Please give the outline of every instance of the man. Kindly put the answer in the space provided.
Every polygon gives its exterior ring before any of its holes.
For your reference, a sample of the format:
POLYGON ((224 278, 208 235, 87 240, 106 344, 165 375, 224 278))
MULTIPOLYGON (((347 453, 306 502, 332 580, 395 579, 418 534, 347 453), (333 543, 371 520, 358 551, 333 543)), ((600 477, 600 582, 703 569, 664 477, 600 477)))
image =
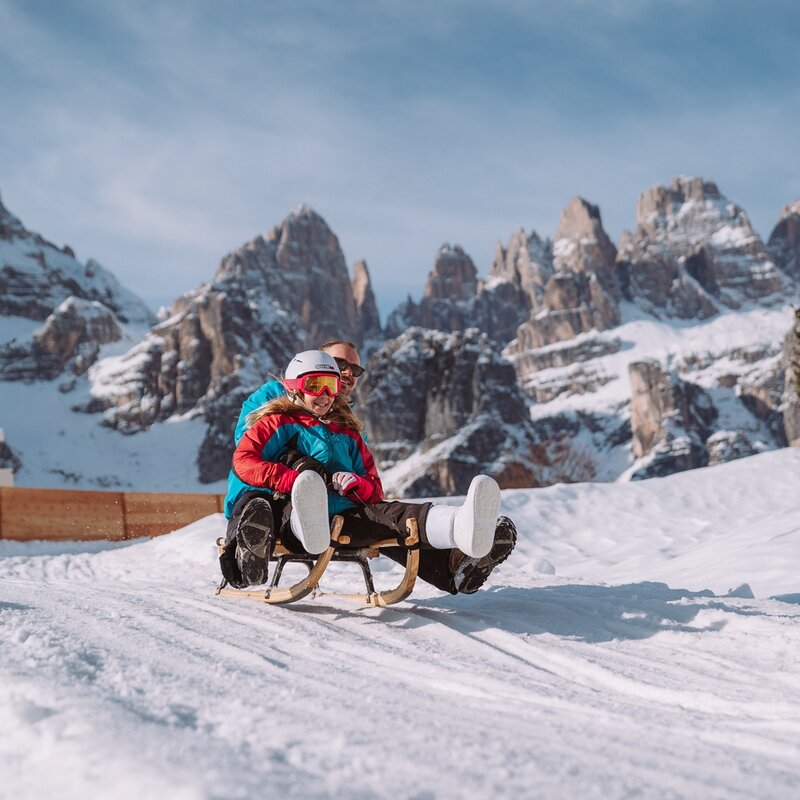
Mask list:
MULTIPOLYGON (((516 543, 516 530, 512 520, 502 515, 498 519, 493 546, 489 554, 481 558, 470 557, 457 549, 426 549, 420 551, 419 577, 442 590, 452 594, 476 592, 484 583, 493 569, 508 558, 516 543)), ((341 373, 341 385, 340 394, 352 405, 351 396, 360 378, 365 371, 355 344, 344 340, 332 340, 318 348, 333 357, 341 373)), ((248 427, 247 420, 248 415, 270 400, 285 394, 284 386, 280 381, 270 380, 254 392, 245 400, 238 419, 234 435, 236 445, 248 427)), ((400 547, 383 549, 383 553, 399 563, 405 564, 406 552, 400 547)))

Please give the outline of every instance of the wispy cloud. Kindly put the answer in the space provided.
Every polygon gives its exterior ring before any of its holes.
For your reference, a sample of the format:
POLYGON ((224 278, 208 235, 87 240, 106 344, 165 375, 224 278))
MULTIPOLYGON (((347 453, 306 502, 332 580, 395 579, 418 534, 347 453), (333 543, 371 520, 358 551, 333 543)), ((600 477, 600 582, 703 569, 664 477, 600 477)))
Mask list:
POLYGON ((418 293, 441 242, 461 242, 485 274, 496 244, 521 226, 552 236, 562 208, 575 193, 599 204, 611 236, 632 225, 639 192, 678 174, 703 174, 748 210, 762 234, 767 234, 781 205, 800 194, 794 134, 798 126, 798 70, 791 32, 797 28, 800 11, 782 1, 758 8, 741 2, 597 3, 497 2, 326 2, 194 4, 70 2, 43 14, 41 5, 0 1, 0 68, 0 187, 8 207, 47 237, 76 244, 81 256, 95 255, 147 300, 163 302, 211 277, 220 256, 279 221, 298 203, 308 202, 327 218, 350 260, 367 257, 384 311, 407 292, 418 293))

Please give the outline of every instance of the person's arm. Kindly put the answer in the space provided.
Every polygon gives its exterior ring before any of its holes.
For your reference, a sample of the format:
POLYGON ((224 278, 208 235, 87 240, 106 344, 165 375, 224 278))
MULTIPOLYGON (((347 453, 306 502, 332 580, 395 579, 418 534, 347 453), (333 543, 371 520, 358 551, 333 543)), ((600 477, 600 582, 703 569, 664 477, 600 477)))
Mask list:
POLYGON ((273 380, 264 384, 258 389, 249 395, 243 403, 237 422, 234 433, 234 443, 238 445, 244 433, 248 429, 247 416, 268 402, 283 395, 285 391, 281 381, 273 380))
POLYGON ((353 470, 336 472, 332 477, 332 485, 343 497, 352 494, 358 499, 365 503, 371 504, 381 501, 384 496, 382 485, 372 454, 361 436, 355 436, 352 440, 353 470))
POLYGON ((244 433, 234 453, 232 467, 235 474, 244 482, 251 486, 262 487, 288 494, 299 472, 275 460, 270 460, 280 454, 292 432, 285 423, 285 417, 278 414, 271 414, 262 418, 244 433))

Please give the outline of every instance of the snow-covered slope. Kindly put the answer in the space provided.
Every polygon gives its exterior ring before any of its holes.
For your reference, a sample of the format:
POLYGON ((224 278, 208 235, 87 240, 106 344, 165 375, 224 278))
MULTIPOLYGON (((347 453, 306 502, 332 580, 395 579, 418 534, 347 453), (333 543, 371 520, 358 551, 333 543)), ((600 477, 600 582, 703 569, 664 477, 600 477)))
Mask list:
MULTIPOLYGON (((521 536, 517 550, 477 595, 450 597, 421 583, 410 600, 388 609, 360 609, 343 600, 320 598, 273 609, 212 596, 217 575, 213 542, 225 523, 216 515, 165 537, 119 544, 0 543, 0 795, 18 800, 54 796, 61 798, 453 798, 796 798, 800 786, 800 511, 796 505, 800 451, 795 447, 640 483, 561 485, 503 492, 503 510, 516 520, 521 536)), ((352 587, 358 576, 342 564, 327 588, 352 587)), ((378 572, 377 583, 386 585, 397 576, 378 572)))
POLYGON ((672 372, 708 392, 719 415, 713 424, 716 437, 736 437, 746 442, 745 455, 781 446, 772 430, 745 404, 748 396, 778 373, 782 342, 792 323, 792 308, 772 309, 755 308, 723 313, 711 319, 675 323, 649 318, 627 304, 623 304, 623 324, 609 331, 587 333, 572 341, 543 348, 558 365, 560 349, 584 345, 587 351, 593 346, 598 356, 540 370, 528 377, 524 388, 541 400, 531 405, 532 419, 545 421, 560 416, 566 419, 594 419, 593 425, 581 425, 579 434, 570 436, 571 447, 591 459, 597 480, 612 480, 629 477, 643 462, 634 460, 629 437, 615 435, 623 423, 630 432, 631 392, 630 364, 652 359, 666 372, 672 372))

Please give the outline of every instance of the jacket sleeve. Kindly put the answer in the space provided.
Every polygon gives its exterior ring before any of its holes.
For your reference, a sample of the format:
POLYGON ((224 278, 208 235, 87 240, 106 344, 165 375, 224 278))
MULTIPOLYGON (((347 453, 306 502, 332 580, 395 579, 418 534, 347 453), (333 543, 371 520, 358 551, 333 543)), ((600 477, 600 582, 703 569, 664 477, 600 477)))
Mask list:
POLYGON ((283 423, 280 415, 268 415, 257 422, 243 434, 233 456, 233 471, 245 483, 255 487, 262 487, 285 493, 289 491, 294 480, 299 473, 274 459, 283 451, 286 442, 291 434, 290 427, 283 423))
POLYGON ((281 396, 285 393, 284 386, 278 381, 274 380, 266 383, 247 397, 242 406, 237 422, 234 433, 234 443, 238 445, 244 433, 247 429, 247 416, 269 401, 281 396))
POLYGON ((357 456, 355 460, 363 468, 354 470, 364 481, 359 488, 358 495, 361 500, 366 503, 375 503, 383 500, 384 496, 382 484, 372 455, 364 440, 361 436, 357 436, 354 442, 357 456), (369 486, 368 492, 366 482, 369 486))

